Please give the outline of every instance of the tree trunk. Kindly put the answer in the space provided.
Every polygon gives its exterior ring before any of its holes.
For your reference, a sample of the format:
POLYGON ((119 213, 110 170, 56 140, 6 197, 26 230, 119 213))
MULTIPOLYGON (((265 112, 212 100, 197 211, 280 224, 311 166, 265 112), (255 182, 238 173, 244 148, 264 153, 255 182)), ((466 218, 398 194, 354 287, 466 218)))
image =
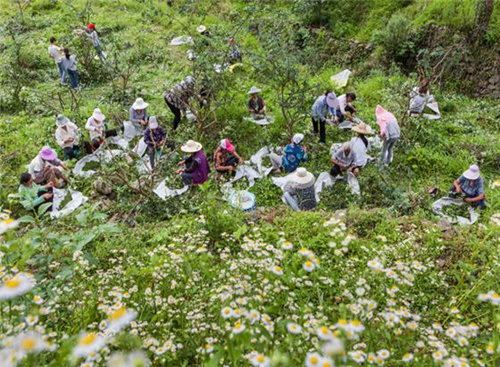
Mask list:
POLYGON ((494 0, 477 0, 476 16, 475 25, 476 23, 475 36, 476 42, 481 42, 484 38, 484 36, 487 32, 489 28, 489 25, 493 11, 494 5, 494 0))

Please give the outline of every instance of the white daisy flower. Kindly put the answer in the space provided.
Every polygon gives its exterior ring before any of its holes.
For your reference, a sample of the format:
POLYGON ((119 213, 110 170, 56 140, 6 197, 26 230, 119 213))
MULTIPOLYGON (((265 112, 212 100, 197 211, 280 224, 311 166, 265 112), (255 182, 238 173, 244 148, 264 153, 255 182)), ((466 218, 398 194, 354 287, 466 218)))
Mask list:
POLYGON ((319 366, 322 367, 334 367, 334 363, 333 360, 327 357, 322 357, 319 366))
POLYGON ((259 320, 261 316, 259 311, 254 309, 253 309, 249 311, 248 317, 252 324, 253 324, 259 320))
POLYGON ((77 345, 73 349, 72 354, 76 357, 85 357, 91 354, 99 351, 105 344, 105 339, 101 336, 91 332, 92 333, 82 333, 79 337, 77 345))
POLYGON ((285 250, 291 250, 293 248, 293 244, 291 242, 287 241, 286 241, 282 244, 281 248, 285 250))
POLYGON ((315 266, 313 262, 309 260, 303 264, 303 269, 308 272, 312 272, 315 268, 315 266))
POLYGON ((255 367, 268 367, 271 365, 270 360, 269 358, 262 354, 256 354, 251 360, 252 365, 255 367))
POLYGON ((0 288, 0 300, 4 300, 11 299, 18 296, 22 295, 28 292, 33 288, 34 284, 33 280, 31 275, 26 273, 20 273, 7 280, 5 280, 3 284, 0 288))
POLYGON ((107 330, 111 332, 118 332, 130 324, 130 322, 134 320, 137 314, 134 310, 129 310, 123 307, 114 311, 109 315, 108 320, 108 325, 107 330))
POLYGON ((317 353, 308 353, 306 357, 306 362, 305 360, 306 367, 317 367, 321 366, 322 357, 317 353))
POLYGON ((232 330, 233 334, 239 334, 245 330, 245 325, 239 321, 237 321, 234 326, 232 330))
POLYGON ((49 350, 49 346, 41 334, 34 332, 27 332, 18 335, 12 339, 12 348, 18 352, 22 356, 32 353, 40 352, 45 350, 49 350))
POLYGON ((407 353, 402 357, 402 361, 407 363, 408 362, 412 361, 414 357, 412 353, 407 353))
POLYGON ((19 224, 19 221, 11 218, 7 218, 9 219, 2 220, 0 223, 0 234, 2 234, 6 232, 8 230, 16 228, 19 224))
POLYGON ((283 275, 283 269, 279 266, 273 266, 273 268, 271 269, 274 274, 279 276, 283 275))
POLYGON ((234 313, 233 309, 229 307, 224 307, 221 311, 221 315, 224 319, 228 319, 232 317, 233 317, 234 313))
POLYGON ((28 315, 26 318, 26 322, 28 325, 29 326, 33 326, 37 323, 39 319, 38 316, 36 316, 28 315))
POLYGON ((317 335, 321 340, 325 341, 330 340, 333 336, 333 334, 331 330, 326 326, 322 326, 317 329, 317 335))
POLYGON ((384 360, 390 357, 390 352, 386 349, 382 349, 378 351, 377 354, 380 358, 384 359, 384 360))
POLYGON ((40 296, 36 295, 33 298, 33 302, 38 305, 42 304, 44 301, 40 296))
POLYGON ((345 351, 343 343, 340 339, 336 337, 331 337, 329 341, 324 344, 322 348, 323 355, 327 356, 332 357, 336 355, 343 355, 345 351))
POLYGON ((206 344, 205 345, 203 351, 205 354, 209 354, 213 352, 214 348, 212 344, 208 343, 206 344))
POLYGON ((140 351, 135 351, 127 354, 118 352, 113 354, 110 358, 108 362, 108 367, 149 367, 151 364, 144 352, 140 351))
POLYGON ((302 327, 299 325, 295 323, 289 322, 286 326, 287 330, 289 333, 297 335, 298 334, 302 331, 302 327))

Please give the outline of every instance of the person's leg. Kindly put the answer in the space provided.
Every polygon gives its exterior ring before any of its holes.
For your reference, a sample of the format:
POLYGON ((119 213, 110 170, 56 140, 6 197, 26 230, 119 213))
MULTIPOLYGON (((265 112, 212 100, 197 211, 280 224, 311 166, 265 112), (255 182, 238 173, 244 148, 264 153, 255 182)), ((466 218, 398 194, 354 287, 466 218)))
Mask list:
POLYGON ((353 114, 355 113, 355 111, 353 107, 349 105, 347 105, 346 104, 345 111, 350 113, 353 114))
POLYGON ((155 157, 156 153, 156 149, 153 147, 148 146, 147 151, 147 153, 149 157, 151 168, 154 170, 155 157))
POLYGON ((74 158, 73 149, 72 147, 67 147, 63 149, 64 155, 68 160, 72 159, 74 158))
POLYGON ((283 201, 287 204, 295 211, 299 211, 300 209, 296 198, 292 196, 289 192, 285 192, 282 197, 283 201))
POLYGON ((165 98, 165 101, 167 105, 171 111, 174 115, 173 124, 173 130, 176 130, 181 120, 181 111, 177 107, 172 104, 165 98))
POLYGON ((273 169, 277 170, 281 168, 282 164, 282 157, 275 153, 271 153, 269 156, 273 169))
POLYGON ((78 80, 78 72, 75 70, 70 70, 67 72, 71 73, 69 74, 70 76, 71 86, 73 89, 77 88, 79 83, 78 80))
POLYGON ((226 160, 224 165, 227 166, 237 166, 239 162, 235 155, 229 154, 226 160))
POLYGON ((334 164, 330 171, 330 175, 334 177, 335 177, 342 174, 342 171, 340 167, 336 164, 334 164))
POLYGON ((323 119, 322 118, 319 122, 319 133, 320 137, 319 142, 322 143, 326 143, 326 121, 323 119))
POLYGON ((313 130, 314 134, 318 134, 319 131, 318 122, 313 116, 312 118, 313 130))
POLYGON ((181 175, 184 185, 192 185, 193 178, 193 174, 191 173, 187 173, 185 172, 181 174, 181 175))
POLYGON ((336 111, 336 115, 338 119, 339 124, 340 123, 342 123, 345 119, 344 115, 342 114, 340 110, 336 110, 335 113, 336 111))
POLYGON ((59 73, 60 79, 60 84, 65 84, 66 74, 66 69, 64 67, 62 62, 58 62, 57 65, 59 73))
POLYGON ((387 157, 387 162, 388 164, 392 163, 393 159, 393 157, 394 147, 397 141, 397 139, 390 139, 388 148, 387 157))
POLYGON ((389 144, 388 139, 384 139, 382 148, 381 153, 381 159, 382 163, 387 164, 388 164, 388 146, 389 144))
POLYGON ((110 129, 105 131, 105 136, 106 138, 111 137, 117 136, 117 134, 116 129, 110 129))

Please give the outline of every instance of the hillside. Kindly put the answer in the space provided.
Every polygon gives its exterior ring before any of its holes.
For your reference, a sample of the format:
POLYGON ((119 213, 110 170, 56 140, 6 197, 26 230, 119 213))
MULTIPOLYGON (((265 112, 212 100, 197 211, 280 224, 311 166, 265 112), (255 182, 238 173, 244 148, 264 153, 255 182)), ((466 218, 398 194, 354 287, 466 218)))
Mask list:
MULTIPOLYGON (((500 2, 487 0, 287 1, 213 1, 49 0, 2 1, 0 39, 0 209, 4 210, 0 232, 0 366, 351 366, 363 363, 392 366, 493 366, 500 363, 499 314, 500 167, 499 120, 500 2), (184 187, 175 165, 184 155, 180 148, 189 139, 199 141, 210 159, 223 138, 229 138, 246 162, 263 147, 284 147, 295 133, 303 133, 309 160, 302 165, 316 177, 332 168, 330 145, 351 140, 353 131, 326 125, 326 144, 319 144, 311 123, 311 106, 327 89, 339 95, 355 91, 357 115, 379 133, 375 112, 379 104, 396 115, 402 131, 390 166, 381 165, 376 139, 370 155, 377 159, 364 167, 358 179, 362 195, 356 196, 344 181, 322 190, 315 212, 294 212, 281 201, 282 190, 272 182, 280 173, 256 179, 253 187, 245 177, 232 185, 237 190, 248 190, 256 196, 257 211, 247 214, 228 205, 226 179, 212 169, 207 183, 164 201, 153 191, 164 179, 171 190, 184 187), (93 162, 86 166, 98 172, 87 177, 70 172, 68 188, 82 193, 89 201, 70 214, 54 220, 46 213, 25 210, 16 197, 20 175, 43 146, 50 146, 64 157, 54 138, 57 114, 64 114, 84 132, 83 140, 90 140, 85 125, 95 108, 101 108, 109 128, 119 131, 137 97, 149 102, 148 113, 156 116, 175 149, 164 149, 153 174, 135 169, 140 159, 128 149, 107 162, 93 162), (435 199, 447 195, 451 184, 472 164, 480 166, 488 205, 474 225, 451 224, 430 210, 435 199), (163 99, 165 92, 189 75, 195 76, 198 94, 207 93, 208 105, 192 104, 197 123, 183 118, 177 131, 172 130, 173 114, 163 99), (59 84, 57 67, 47 54, 50 36, 76 56, 80 85, 76 90, 59 84), (407 116, 409 94, 423 76, 431 79, 430 89, 439 105, 441 119, 407 116), (263 127, 245 120, 250 87, 257 85, 275 122, 263 127), (213 64, 224 65, 230 50, 227 39, 234 38, 242 53, 242 65, 219 73, 213 64), (82 34, 89 23, 95 23, 107 60, 100 61, 90 40, 82 34), (347 68, 353 71, 346 86, 335 85, 329 78, 347 68), (181 35, 193 37, 193 45, 172 46, 170 41, 181 35), (211 36, 198 34, 198 26, 205 25, 211 36), (188 59, 189 49, 197 58, 188 59)), ((263 166, 272 167, 269 158, 264 157, 263 166)), ((73 170, 77 159, 66 163, 73 170)))

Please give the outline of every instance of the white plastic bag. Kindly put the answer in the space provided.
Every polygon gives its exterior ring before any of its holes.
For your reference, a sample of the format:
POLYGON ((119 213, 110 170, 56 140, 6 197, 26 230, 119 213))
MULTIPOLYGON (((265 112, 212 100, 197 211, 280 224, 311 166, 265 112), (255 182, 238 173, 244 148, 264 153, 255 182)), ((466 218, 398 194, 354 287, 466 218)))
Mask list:
POLYGON ((331 79, 338 87, 344 87, 346 86, 351 73, 352 72, 348 69, 346 69, 341 72, 332 76, 331 79))

